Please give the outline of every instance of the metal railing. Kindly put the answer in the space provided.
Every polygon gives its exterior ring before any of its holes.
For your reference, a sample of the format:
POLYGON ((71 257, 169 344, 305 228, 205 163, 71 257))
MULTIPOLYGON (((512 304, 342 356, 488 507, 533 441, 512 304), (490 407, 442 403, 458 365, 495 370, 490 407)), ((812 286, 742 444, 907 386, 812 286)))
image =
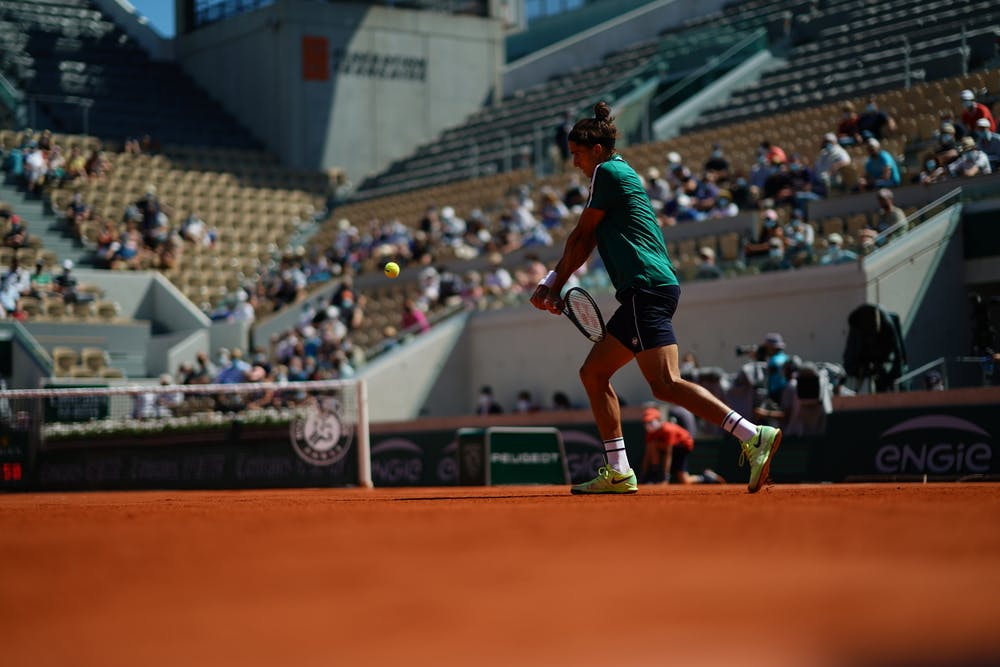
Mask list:
POLYGON ((925 386, 924 389, 948 389, 948 379, 946 358, 940 357, 906 373, 893 382, 893 389, 897 392, 904 390, 904 385, 909 391, 909 383, 919 377, 923 377, 932 370, 940 369, 940 386, 930 387, 925 386))

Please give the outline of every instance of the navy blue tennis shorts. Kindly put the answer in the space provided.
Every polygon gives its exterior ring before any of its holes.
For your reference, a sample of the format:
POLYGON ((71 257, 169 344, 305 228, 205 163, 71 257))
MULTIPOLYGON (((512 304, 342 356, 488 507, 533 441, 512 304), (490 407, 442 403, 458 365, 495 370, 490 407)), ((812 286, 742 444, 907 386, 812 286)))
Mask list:
POLYGON ((634 353, 678 343, 671 322, 680 298, 680 287, 675 285, 649 288, 633 288, 626 290, 619 295, 621 305, 615 312, 607 324, 607 330, 627 348, 634 353))

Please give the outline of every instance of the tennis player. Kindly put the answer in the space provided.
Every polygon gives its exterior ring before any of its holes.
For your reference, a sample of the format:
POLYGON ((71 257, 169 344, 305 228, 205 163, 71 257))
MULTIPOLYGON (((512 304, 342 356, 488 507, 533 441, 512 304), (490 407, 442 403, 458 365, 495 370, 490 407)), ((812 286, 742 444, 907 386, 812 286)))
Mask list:
POLYGON ((579 120, 568 135, 573 165, 591 179, 590 196, 576 226, 568 236, 561 259, 533 293, 530 301, 535 307, 560 315, 563 304, 560 296, 566 280, 587 260, 596 246, 621 304, 607 323, 608 336, 593 346, 579 372, 603 443, 607 464, 599 469, 597 478, 570 488, 576 494, 636 493, 638 489, 636 475, 629 464, 623 438, 619 401, 610 381, 615 372, 634 358, 656 398, 683 407, 735 436, 750 467, 749 492, 756 493, 767 480, 772 460, 781 442, 781 431, 773 427, 756 425, 726 405, 701 386, 680 378, 678 345, 671 322, 681 293, 653 209, 637 174, 614 149, 617 133, 609 106, 602 101, 594 107, 594 117, 579 120))

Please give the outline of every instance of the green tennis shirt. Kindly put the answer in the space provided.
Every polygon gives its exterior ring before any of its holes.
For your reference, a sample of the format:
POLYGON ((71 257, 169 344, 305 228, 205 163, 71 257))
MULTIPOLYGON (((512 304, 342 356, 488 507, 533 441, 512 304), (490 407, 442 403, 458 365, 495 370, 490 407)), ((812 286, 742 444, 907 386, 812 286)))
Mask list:
POLYGON ((618 154, 598 165, 592 178, 590 198, 586 207, 604 211, 603 221, 597 227, 597 248, 617 294, 630 288, 657 287, 679 284, 667 252, 654 210, 635 170, 618 154))

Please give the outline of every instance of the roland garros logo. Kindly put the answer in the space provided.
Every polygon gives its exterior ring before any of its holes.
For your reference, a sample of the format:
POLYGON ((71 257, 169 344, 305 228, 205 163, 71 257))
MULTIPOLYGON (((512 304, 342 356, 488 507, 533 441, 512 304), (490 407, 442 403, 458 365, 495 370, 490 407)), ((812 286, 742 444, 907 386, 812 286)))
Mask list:
POLYGON ((326 466, 331 465, 343 459, 352 445, 353 433, 352 429, 344 429, 340 413, 340 404, 337 399, 329 397, 311 399, 304 412, 299 414, 291 423, 290 430, 292 445, 297 454, 307 463, 318 466, 326 466))

